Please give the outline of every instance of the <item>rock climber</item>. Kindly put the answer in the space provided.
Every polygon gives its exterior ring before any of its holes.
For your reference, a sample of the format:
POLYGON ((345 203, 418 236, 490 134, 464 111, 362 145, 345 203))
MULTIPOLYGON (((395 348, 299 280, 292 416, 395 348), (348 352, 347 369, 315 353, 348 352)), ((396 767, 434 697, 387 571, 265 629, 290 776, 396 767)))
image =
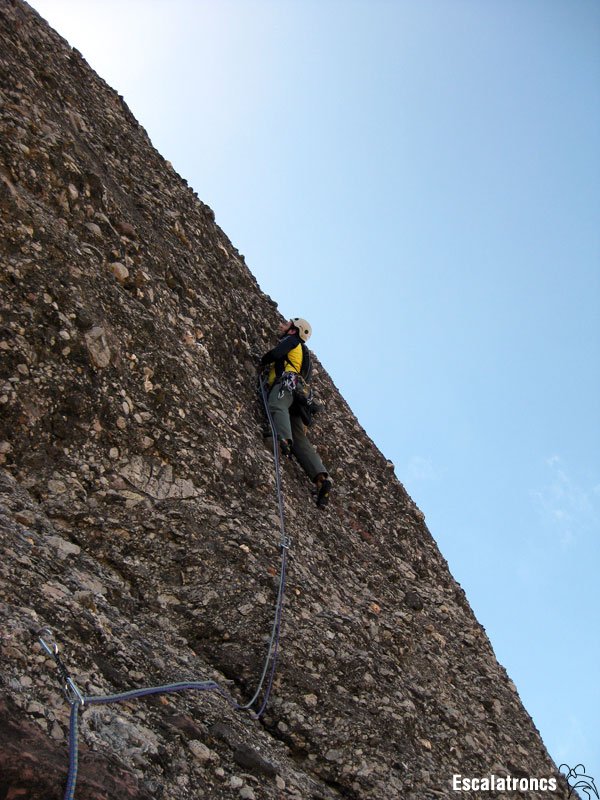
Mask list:
POLYGON ((324 508, 328 502, 333 482, 321 459, 306 434, 306 427, 295 404, 294 391, 299 377, 302 373, 303 359, 303 343, 307 342, 312 333, 311 325, 303 318, 297 317, 281 323, 278 328, 278 343, 260 359, 259 368, 270 367, 267 380, 268 392, 268 405, 277 435, 281 456, 289 456, 294 455, 309 478, 316 484, 316 503, 319 508, 324 508))

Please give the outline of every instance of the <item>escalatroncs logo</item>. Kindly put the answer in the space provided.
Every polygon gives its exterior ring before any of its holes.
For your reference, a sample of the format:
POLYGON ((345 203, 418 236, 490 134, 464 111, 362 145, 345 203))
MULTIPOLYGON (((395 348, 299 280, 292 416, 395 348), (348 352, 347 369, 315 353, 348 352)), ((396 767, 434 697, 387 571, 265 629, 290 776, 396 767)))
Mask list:
POLYGON ((576 789, 581 795, 582 791, 588 799, 597 798, 600 800, 600 796, 595 784, 594 778, 586 774, 585 765, 579 764, 572 768, 565 764, 561 764, 559 770, 566 779, 570 788, 569 799, 576 789))

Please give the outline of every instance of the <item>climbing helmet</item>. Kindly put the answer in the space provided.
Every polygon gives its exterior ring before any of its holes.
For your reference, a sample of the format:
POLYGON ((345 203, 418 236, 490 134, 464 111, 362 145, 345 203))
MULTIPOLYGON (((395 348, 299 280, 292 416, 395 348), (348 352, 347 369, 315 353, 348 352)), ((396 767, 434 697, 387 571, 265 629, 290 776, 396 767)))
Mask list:
POLYGON ((300 338, 305 342, 309 339, 312 334, 312 328, 309 322, 302 318, 297 317, 292 319, 292 323, 297 329, 299 333, 300 338))

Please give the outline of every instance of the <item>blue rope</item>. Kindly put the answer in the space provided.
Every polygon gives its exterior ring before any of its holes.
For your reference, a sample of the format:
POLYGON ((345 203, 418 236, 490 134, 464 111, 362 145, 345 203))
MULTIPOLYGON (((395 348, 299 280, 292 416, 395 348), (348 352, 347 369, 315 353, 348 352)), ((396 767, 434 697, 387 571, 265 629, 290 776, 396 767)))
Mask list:
POLYGON ((126 702, 130 700, 152 695, 172 693, 180 692, 189 690, 208 691, 215 691, 219 689, 218 683, 212 681, 191 681, 175 683, 156 687, 150 687, 132 690, 117 694, 102 696, 94 696, 84 697, 85 705, 104 705, 119 702, 126 702))
POLYGON ((69 773, 64 796, 64 800, 73 800, 74 796, 78 769, 78 727, 80 704, 74 701, 71 706, 70 721, 69 748, 69 773))
POLYGON ((257 701, 267 680, 264 696, 256 717, 260 718, 266 709, 273 685, 278 658, 286 580, 287 552, 291 544, 286 534, 277 431, 268 403, 264 380, 259 380, 261 394, 273 437, 273 450, 276 478, 276 490, 280 522, 281 541, 280 545, 282 552, 279 585, 275 608, 274 620, 263 668, 255 693, 247 703, 242 704, 237 701, 215 681, 188 681, 131 690, 116 694, 101 696, 84 696, 79 690, 67 670, 58 653, 58 646, 52 639, 52 633, 46 628, 41 629, 38 634, 39 640, 45 650, 55 661, 64 684, 63 689, 71 707, 69 730, 69 771, 63 800, 74 800, 78 769, 78 748, 79 714, 87 706, 102 705, 127 701, 153 695, 173 693, 191 690, 216 692, 223 696, 236 710, 249 710, 257 701), (42 634, 52 640, 49 645, 42 634))

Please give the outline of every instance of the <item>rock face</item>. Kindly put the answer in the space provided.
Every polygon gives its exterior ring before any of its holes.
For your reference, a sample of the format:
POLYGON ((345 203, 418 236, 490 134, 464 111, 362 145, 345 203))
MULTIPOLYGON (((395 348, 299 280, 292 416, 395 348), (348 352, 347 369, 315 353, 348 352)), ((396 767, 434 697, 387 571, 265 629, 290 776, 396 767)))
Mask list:
MULTIPOLYGON (((261 438, 262 419, 255 391, 255 358, 270 347, 279 315, 205 205, 157 152, 120 97, 25 2, 4 0, 0 7, 0 201, 2 236, 0 355, 0 612, 1 616, 0 797, 62 798, 67 772, 68 705, 54 663, 37 643, 36 630, 50 625, 73 678, 85 695, 103 695, 178 681, 213 679, 243 703, 252 695, 263 665, 277 590, 280 553, 273 461, 261 438)), ((424 800, 453 796, 452 775, 557 778, 555 791, 484 795, 566 798, 568 794, 527 713, 411 499, 353 415, 318 362, 315 389, 325 408, 313 437, 335 479, 335 494, 326 512, 317 511, 306 478, 292 461, 283 466, 287 530, 292 539, 278 669, 268 709, 261 718, 235 711, 218 693, 187 692, 86 708, 81 715, 78 798, 356 798, 424 800)))

